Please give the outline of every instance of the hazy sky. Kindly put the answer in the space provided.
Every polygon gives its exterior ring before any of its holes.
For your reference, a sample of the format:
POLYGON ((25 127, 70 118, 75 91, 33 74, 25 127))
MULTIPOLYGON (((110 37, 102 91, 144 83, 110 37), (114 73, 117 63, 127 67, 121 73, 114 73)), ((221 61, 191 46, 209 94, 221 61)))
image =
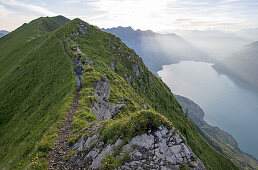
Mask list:
POLYGON ((165 32, 177 29, 195 29, 199 30, 210 29, 216 29, 230 31, 234 31, 247 28, 258 28, 258 0, 0 0, 0 29, 11 31, 15 29, 24 23, 41 16, 48 16, 63 15, 71 19, 78 17, 90 23, 100 27, 131 26, 136 29, 149 29, 160 32, 165 32))

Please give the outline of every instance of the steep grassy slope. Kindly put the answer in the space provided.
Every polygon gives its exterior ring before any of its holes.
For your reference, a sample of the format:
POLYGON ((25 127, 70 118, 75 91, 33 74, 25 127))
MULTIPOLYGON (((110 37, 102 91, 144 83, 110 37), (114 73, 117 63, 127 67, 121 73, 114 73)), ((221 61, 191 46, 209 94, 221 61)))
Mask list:
POLYGON ((54 30, 63 24, 66 19, 62 17, 54 18, 40 18, 24 25, 6 36, 0 39, 0 99, 0 168, 14 169, 16 165, 21 164, 31 159, 35 149, 36 144, 42 137, 45 131, 57 121, 60 117, 64 116, 65 103, 69 103, 73 94, 73 86, 72 88, 73 77, 71 72, 72 68, 72 64, 70 60, 63 51, 63 47, 55 36, 47 33, 54 30))
MULTIPOLYGON (((80 60, 83 62, 90 62, 93 67, 85 79, 92 83, 100 79, 101 75, 109 79, 112 85, 111 95, 112 93, 111 101, 115 103, 124 102, 128 103, 128 106, 124 108, 126 113, 130 114, 135 111, 149 108, 161 113, 169 119, 175 126, 187 139, 189 145, 197 155, 205 164, 208 169, 238 169, 231 161, 220 154, 216 151, 199 135, 190 119, 186 119, 180 106, 177 102, 170 90, 164 83, 148 70, 141 59, 133 50, 129 48, 117 37, 111 34, 102 31, 77 19, 75 19, 61 28, 56 32, 66 45, 70 55, 74 56, 73 47, 78 46, 80 50, 80 60), (116 88, 122 82, 127 85, 122 85, 121 88, 116 88), (91 75, 92 69, 94 74, 91 75), (131 88, 135 89, 132 92, 131 88)), ((82 96, 82 103, 86 100, 86 111, 90 112, 90 102, 92 98, 93 88, 89 86, 86 93, 85 100, 82 96)), ((75 48, 74 51, 78 51, 75 48)))

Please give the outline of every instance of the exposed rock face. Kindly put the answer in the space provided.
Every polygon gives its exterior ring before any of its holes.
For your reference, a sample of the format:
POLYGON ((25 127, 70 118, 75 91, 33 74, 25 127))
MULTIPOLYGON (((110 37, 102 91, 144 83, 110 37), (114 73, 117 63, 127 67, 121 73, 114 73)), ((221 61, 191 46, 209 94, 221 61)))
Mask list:
POLYGON ((113 154, 116 158, 122 158, 122 153, 126 152, 130 154, 130 159, 122 163, 120 169, 180 169, 183 163, 190 165, 194 169, 205 169, 203 164, 195 155, 187 145, 186 140, 177 132, 173 128, 170 130, 162 126, 156 130, 147 134, 144 134, 136 136, 130 141, 124 145, 119 138, 113 145, 102 143, 99 138, 99 134, 97 133, 91 137, 86 140, 82 138, 72 147, 77 151, 69 160, 69 164, 78 169, 88 168, 91 169, 100 169, 102 165, 101 164, 101 160, 107 155, 113 154), (121 152, 115 156, 115 149, 116 145, 121 147, 121 152))
POLYGON ((110 85, 108 81, 109 80, 105 78, 103 79, 102 79, 98 82, 95 84, 94 89, 95 89, 94 92, 94 97, 95 97, 99 100, 107 100, 110 96, 110 85))
POLYGON ((84 35, 85 33, 86 35, 86 30, 88 29, 89 25, 88 24, 84 22, 80 22, 78 26, 79 26, 79 32, 84 35))
POLYGON ((99 100, 96 102, 94 102, 91 108, 93 113, 95 113, 97 116, 99 121, 109 120, 115 116, 120 112, 119 110, 121 106, 124 106, 120 104, 121 105, 111 105, 106 102, 103 100, 99 100))
POLYGON ((150 75, 149 77, 149 81, 152 85, 153 83, 153 81, 150 75))
POLYGON ((87 28, 88 30, 89 25, 86 23, 81 21, 78 25, 78 30, 74 32, 72 32, 72 36, 76 36, 75 37, 79 35, 80 34, 81 34, 85 35, 86 33, 87 28))
POLYGON ((111 68, 114 72, 115 70, 116 61, 112 61, 110 65, 111 68))
POLYGON ((100 81, 95 84, 94 91, 94 98, 95 96, 98 100, 96 102, 95 101, 91 107, 91 111, 97 115, 99 121, 109 120, 115 116, 120 112, 119 109, 125 104, 114 104, 112 105, 107 102, 107 101, 110 96, 110 85, 108 81, 108 79, 104 78, 106 79, 101 79, 100 81))
POLYGON ((140 76, 138 65, 134 65, 133 67, 133 71, 137 77, 140 76))

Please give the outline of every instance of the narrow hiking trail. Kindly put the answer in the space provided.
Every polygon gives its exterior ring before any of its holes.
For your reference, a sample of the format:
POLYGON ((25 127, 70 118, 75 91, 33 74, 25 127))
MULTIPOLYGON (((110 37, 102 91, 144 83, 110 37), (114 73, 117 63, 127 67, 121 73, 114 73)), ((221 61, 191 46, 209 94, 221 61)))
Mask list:
MULTIPOLYGON (((73 116, 78 107, 78 102, 80 94, 80 91, 76 91, 76 93, 73 100, 73 103, 69 111, 64 124, 63 125, 59 130, 58 133, 58 137, 56 141, 55 142, 54 148, 48 153, 47 159, 48 165, 47 169, 55 170, 58 169, 63 169, 61 170, 68 169, 72 169, 68 167, 70 166, 69 165, 66 160, 66 156, 68 151, 69 151, 69 147, 67 143, 72 129, 73 116)), ((57 36, 57 37, 63 45, 64 47, 65 52, 73 62, 74 60, 67 52, 65 43, 57 36)))
POLYGON ((76 110, 78 106, 79 95, 79 91, 77 91, 74 98, 72 107, 70 109, 70 111, 69 111, 64 124, 63 125, 59 130, 58 134, 58 138, 55 142, 54 148, 49 152, 48 157, 48 169, 68 169, 67 164, 65 159, 66 157, 67 151, 68 153, 69 148, 67 144, 72 128, 73 115, 76 110))

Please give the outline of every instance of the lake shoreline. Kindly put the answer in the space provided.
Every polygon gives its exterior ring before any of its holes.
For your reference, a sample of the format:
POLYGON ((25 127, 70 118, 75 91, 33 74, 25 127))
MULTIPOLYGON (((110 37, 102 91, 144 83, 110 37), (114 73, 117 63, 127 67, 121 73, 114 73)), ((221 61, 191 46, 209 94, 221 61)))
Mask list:
POLYGON ((204 120, 212 126, 216 126, 223 130, 232 134, 238 143, 241 150, 252 155, 256 158, 258 157, 258 148, 257 150, 258 137, 253 135, 258 127, 255 120, 258 120, 258 95, 257 91, 238 79, 232 80, 234 79, 230 76, 218 71, 214 68, 215 64, 211 63, 188 61, 182 61, 180 63, 162 66, 162 70, 158 72, 159 77, 167 84, 173 93, 189 98, 196 102, 206 112, 204 120))

